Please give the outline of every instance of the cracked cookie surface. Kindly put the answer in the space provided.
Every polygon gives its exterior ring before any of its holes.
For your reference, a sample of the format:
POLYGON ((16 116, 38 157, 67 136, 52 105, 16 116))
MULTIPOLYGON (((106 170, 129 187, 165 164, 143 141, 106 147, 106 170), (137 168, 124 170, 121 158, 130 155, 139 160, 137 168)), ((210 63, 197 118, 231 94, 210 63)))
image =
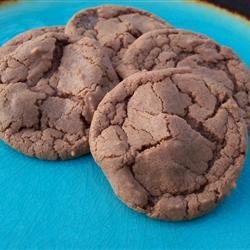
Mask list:
POLYGON ((5 55, 14 51, 17 47, 25 42, 32 40, 39 36, 50 32, 59 33, 64 33, 64 26, 52 26, 48 27, 45 27, 32 29, 28 31, 22 33, 18 35, 11 39, 11 40, 0 47, 0 58, 5 55))
POLYGON ((65 27, 65 32, 73 39, 78 39, 84 36, 94 38, 100 42, 104 46, 111 58, 113 63, 117 64, 121 56, 131 43, 143 34, 151 30, 171 27, 171 25, 148 12, 133 8, 113 5, 107 5, 105 6, 101 6, 94 8, 83 10, 74 15, 65 27))
POLYGON ((21 43, 11 52, 0 58, 0 137, 11 146, 27 155, 50 160, 74 158, 89 152, 88 139, 89 128, 93 113, 103 96, 118 83, 118 79, 109 59, 97 41, 89 38, 84 38, 74 43, 70 43, 68 37, 62 32, 45 32, 45 34, 28 39, 21 43))
POLYGON ((137 39, 129 48, 124 55, 120 63, 117 67, 118 74, 123 78, 139 71, 146 70, 148 71, 158 69, 187 66, 192 68, 194 72, 199 73, 208 78, 215 84, 219 85, 222 89, 235 98, 238 104, 242 109, 243 115, 250 130, 250 72, 231 49, 221 46, 220 46, 210 39, 202 35, 187 31, 171 29, 165 29, 150 32, 137 39))
POLYGON ((241 117, 239 108, 235 101, 219 88, 206 79, 194 73, 188 68, 176 68, 137 73, 125 79, 106 95, 99 105, 94 115, 90 130, 90 145, 91 153, 106 175, 116 195, 128 206, 149 216, 160 219, 177 220, 191 219, 206 213, 216 206, 218 202, 224 198, 236 184, 237 179, 245 159, 247 134, 244 120, 241 117))

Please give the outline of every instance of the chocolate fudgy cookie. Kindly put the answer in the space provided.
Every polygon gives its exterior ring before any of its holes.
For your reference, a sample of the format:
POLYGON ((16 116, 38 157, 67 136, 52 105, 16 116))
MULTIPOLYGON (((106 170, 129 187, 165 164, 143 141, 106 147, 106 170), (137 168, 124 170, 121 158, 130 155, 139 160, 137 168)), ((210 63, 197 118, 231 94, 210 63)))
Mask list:
POLYGON ((211 82, 217 84, 230 95, 234 97, 239 105, 242 109, 249 129, 250 129, 250 73, 232 50, 226 47, 220 46, 210 39, 202 35, 187 31, 172 29, 163 29, 150 32, 137 39, 129 48, 124 55, 121 62, 117 67, 117 71, 123 79, 136 72, 144 70, 152 70, 173 67, 180 67, 187 66, 192 68, 194 72, 199 73, 209 78, 211 82))
POLYGON ((65 28, 65 32, 73 39, 78 39, 84 36, 88 36, 97 40, 106 48, 114 63, 116 64, 124 50, 136 39, 143 34, 152 30, 164 28, 170 28, 169 24, 157 17, 147 12, 133 8, 113 5, 107 5, 105 6, 101 6, 94 8, 86 9, 75 14, 68 23, 65 28))
POLYGON ((247 137, 245 124, 240 115, 238 106, 235 101, 231 98, 216 85, 211 83, 207 78, 193 73, 187 68, 177 68, 138 73, 125 79, 105 96, 99 105, 94 115, 90 130, 90 149, 96 161, 104 172, 118 197, 130 207, 157 219, 179 220, 190 219, 201 215, 209 211, 235 187, 237 178, 244 162, 246 151, 246 141, 247 137))
POLYGON ((18 46, 11 52, 0 58, 0 137, 14 148, 28 155, 50 160, 74 158, 89 152, 88 137, 89 125, 96 107, 104 95, 117 84, 118 79, 109 59, 97 41, 89 38, 84 38, 74 43, 70 43, 68 37, 60 32, 45 32, 45 34, 18 42, 18 46))

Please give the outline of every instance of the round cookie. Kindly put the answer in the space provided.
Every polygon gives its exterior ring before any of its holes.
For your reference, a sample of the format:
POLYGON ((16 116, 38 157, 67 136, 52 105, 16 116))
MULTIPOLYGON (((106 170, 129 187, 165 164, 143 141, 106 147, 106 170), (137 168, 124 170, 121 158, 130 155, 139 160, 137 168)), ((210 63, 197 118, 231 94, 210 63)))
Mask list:
POLYGON ((17 48, 0 59, 0 137, 11 146, 27 155, 50 160, 74 158, 89 152, 88 137, 89 128, 93 113, 103 96, 118 83, 118 78, 107 55, 97 41, 89 38, 84 38, 74 43, 70 43, 68 37, 61 33, 45 33, 45 34, 19 44, 17 48))
POLYGON ((235 101, 205 78, 192 72, 187 68, 174 68, 138 73, 125 79, 106 95, 99 105, 94 115, 90 130, 90 146, 91 152, 109 180, 115 193, 125 204, 134 209, 157 219, 180 220, 195 218, 208 212, 234 188, 245 158, 247 134, 245 124, 240 115, 238 106, 235 101))
POLYGON ((250 73, 234 52, 230 49, 219 45, 207 37, 188 31, 172 29, 163 29, 161 30, 153 31, 143 35, 132 44, 122 58, 120 65, 117 66, 117 71, 123 79, 124 78, 141 70, 152 70, 173 67, 180 67, 187 66, 192 68, 194 72, 204 75, 220 86, 225 91, 234 97, 243 111, 245 119, 249 130, 250 128, 250 73))
POLYGON ((112 5, 105 5, 83 10, 75 14, 67 24, 64 31, 73 39, 78 39, 84 36, 88 36, 97 40, 106 48, 112 59, 113 63, 116 64, 120 57, 124 52, 125 49, 135 40, 140 36, 145 33, 152 30, 171 27, 168 23, 155 16, 150 13, 137 9, 128 7, 112 5))
POLYGON ((32 29, 22 33, 16 36, 6 43, 1 47, 0 48, 0 57, 1 57, 15 50, 17 47, 25 42, 29 41, 36 38, 37 37, 46 33, 52 32, 59 33, 64 33, 64 26, 51 26, 49 27, 45 27, 32 29))

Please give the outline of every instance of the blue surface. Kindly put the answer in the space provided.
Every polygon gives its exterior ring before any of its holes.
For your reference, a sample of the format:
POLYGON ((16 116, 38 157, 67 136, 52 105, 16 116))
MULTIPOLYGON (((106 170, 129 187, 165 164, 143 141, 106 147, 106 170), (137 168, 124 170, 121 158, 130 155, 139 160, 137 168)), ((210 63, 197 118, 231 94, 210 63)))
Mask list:
MULTIPOLYGON (((3 143, 0 143, 0 249, 98 249, 250 249, 250 159, 247 160, 236 190, 218 208, 208 215, 192 221, 177 223, 163 222, 150 219, 129 209, 115 197, 108 183, 100 170, 94 162, 91 156, 87 156, 74 160, 62 162, 48 162, 29 158, 13 150, 3 143)), ((155 1, 150 3, 146 1, 119 1, 119 3, 142 8, 154 12, 177 27, 184 28, 206 34, 220 43, 232 47, 246 63, 250 66, 250 23, 214 8, 192 2, 174 1, 155 1)), ((0 45, 5 42, 16 34, 31 28, 49 25, 65 24, 72 14, 79 9, 105 3, 118 3, 118 1, 94 1, 88 2, 70 1, 29 1, 13 5, 0 7, 0 45)))

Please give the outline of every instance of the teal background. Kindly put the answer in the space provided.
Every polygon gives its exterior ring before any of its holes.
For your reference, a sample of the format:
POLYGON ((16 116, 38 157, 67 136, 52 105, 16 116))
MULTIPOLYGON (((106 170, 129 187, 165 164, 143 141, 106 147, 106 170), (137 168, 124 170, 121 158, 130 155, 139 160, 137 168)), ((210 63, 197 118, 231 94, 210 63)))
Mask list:
MULTIPOLYGON (((13 150, 1 141, 0 146, 0 249, 250 249, 250 159, 247 160, 236 190, 216 209, 208 215, 192 221, 175 223, 152 220, 127 208, 114 195, 106 179, 90 155, 74 160, 62 162, 49 162, 29 158, 13 150)), ((250 23, 245 20, 213 7, 185 1, 94 1, 22 1, 16 4, 0 6, 0 45, 17 34, 28 29, 48 25, 64 25, 73 13, 83 8, 106 3, 118 3, 146 9, 165 19, 177 27, 196 31, 207 35, 221 44, 232 47, 238 54, 244 62, 250 65, 250 23)))

